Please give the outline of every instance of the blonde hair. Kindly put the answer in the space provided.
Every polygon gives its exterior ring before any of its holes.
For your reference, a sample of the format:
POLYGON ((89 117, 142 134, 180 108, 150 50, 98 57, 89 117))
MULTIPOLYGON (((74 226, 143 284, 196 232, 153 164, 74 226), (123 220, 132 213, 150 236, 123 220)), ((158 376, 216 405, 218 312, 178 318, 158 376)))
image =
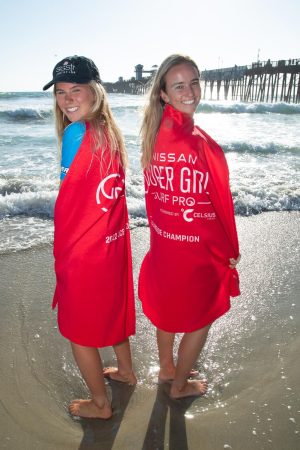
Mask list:
POLYGON ((155 76, 148 95, 148 102, 145 108, 143 121, 141 127, 142 149, 141 164, 144 169, 148 167, 151 162, 156 136, 159 129, 165 103, 161 97, 161 91, 166 91, 166 83, 165 78, 168 71, 174 66, 185 63, 191 64, 197 71, 200 78, 200 72, 198 67, 194 61, 188 56, 177 54, 173 54, 165 59, 160 66, 155 76))
MULTIPOLYGON (((103 86, 99 83, 93 80, 86 84, 90 87, 95 99, 95 101, 88 116, 83 118, 90 123, 90 127, 92 142, 92 151, 96 152, 100 147, 103 152, 108 146, 111 152, 111 156, 118 154, 120 158, 121 163, 124 168, 127 166, 127 155, 122 134, 113 117, 108 101, 106 92, 103 86)), ((71 123, 58 106, 56 99, 56 87, 54 87, 54 101, 55 123, 59 147, 61 153, 61 146, 64 129, 71 123)))

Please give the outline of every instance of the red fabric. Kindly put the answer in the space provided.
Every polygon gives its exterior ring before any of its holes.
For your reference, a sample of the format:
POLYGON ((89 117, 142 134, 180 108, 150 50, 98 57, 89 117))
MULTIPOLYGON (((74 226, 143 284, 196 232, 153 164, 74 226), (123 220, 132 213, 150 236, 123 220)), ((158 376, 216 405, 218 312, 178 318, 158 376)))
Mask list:
POLYGON ((142 264, 139 280, 139 294, 144 312, 157 328, 170 332, 191 332, 203 327, 214 321, 230 308, 230 296, 239 295, 239 281, 237 271, 229 269, 229 258, 238 258, 239 251, 232 198, 229 186, 229 177, 227 163, 222 149, 203 131, 194 125, 193 120, 188 116, 166 105, 156 141, 151 167, 144 172, 146 206, 150 229, 150 248, 142 264))
POLYGON ((58 302, 58 321, 60 332, 71 341, 85 346, 100 347, 112 345, 122 341, 135 332, 135 317, 130 240, 125 192, 124 174, 117 158, 112 158, 109 150, 92 154, 89 131, 87 130, 81 145, 61 186, 55 206, 54 217, 55 232, 54 237, 54 252, 57 283, 53 301, 53 309, 58 302))

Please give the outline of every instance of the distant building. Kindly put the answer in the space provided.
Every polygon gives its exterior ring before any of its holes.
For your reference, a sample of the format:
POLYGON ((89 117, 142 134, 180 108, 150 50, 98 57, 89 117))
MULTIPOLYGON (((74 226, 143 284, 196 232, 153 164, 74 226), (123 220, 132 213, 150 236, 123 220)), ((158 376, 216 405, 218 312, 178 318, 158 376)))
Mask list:
POLYGON ((144 65, 139 64, 135 66, 136 80, 137 81, 143 81, 143 74, 145 73, 149 74, 148 78, 153 76, 153 75, 157 70, 158 65, 153 65, 151 70, 143 70, 144 65))
POLYGON ((135 66, 136 80, 138 81, 142 81, 143 73, 143 65, 139 64, 135 66))

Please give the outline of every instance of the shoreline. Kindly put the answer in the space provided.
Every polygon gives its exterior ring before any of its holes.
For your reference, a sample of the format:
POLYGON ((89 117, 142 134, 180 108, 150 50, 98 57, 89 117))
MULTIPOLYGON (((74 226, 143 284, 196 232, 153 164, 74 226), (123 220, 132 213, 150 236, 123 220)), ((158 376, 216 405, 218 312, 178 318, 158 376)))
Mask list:
MULTIPOLYGON (((65 450, 97 448, 119 450, 170 448, 177 450, 198 450, 200 441, 202 450, 230 449, 241 450, 265 449, 280 450, 296 448, 299 444, 299 370, 298 366, 300 313, 298 301, 300 291, 298 259, 300 212, 268 212, 253 216, 236 216, 242 257, 239 267, 242 295, 232 301, 231 311, 213 324, 206 346, 198 362, 198 369, 207 376, 210 386, 208 394, 205 398, 171 401, 167 395, 168 385, 157 385, 157 356, 154 328, 142 314, 140 304, 137 299, 137 335, 131 339, 134 364, 139 380, 136 389, 111 382, 109 386, 114 410, 113 418, 106 422, 71 418, 67 412, 67 405, 72 398, 86 395, 86 389, 73 362, 68 343, 60 336, 57 328, 55 314, 50 311, 54 284, 52 246, 47 244, 38 247, 0 255, 1 263, 1 327, 0 331, 1 377, 0 385, 1 405, 0 441, 3 448, 14 450, 65 450)), ((148 226, 131 229, 135 290, 140 264, 148 245, 148 226)), ((105 365, 113 364, 111 348, 100 350, 105 365)))

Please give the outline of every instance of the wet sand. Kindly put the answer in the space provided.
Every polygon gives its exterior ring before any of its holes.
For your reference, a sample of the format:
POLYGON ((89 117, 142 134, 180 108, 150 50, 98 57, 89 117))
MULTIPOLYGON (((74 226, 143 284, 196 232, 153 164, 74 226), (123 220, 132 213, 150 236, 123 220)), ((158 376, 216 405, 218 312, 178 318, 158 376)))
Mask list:
MULTIPOLYGON (((20 252, 1 255, 1 278, 0 297, 1 311, 0 344, 0 448, 14 450, 73 450, 77 449, 148 450, 164 449, 179 450, 214 450, 221 449, 252 450, 256 449, 293 450, 300 447, 299 424, 300 401, 299 336, 300 313, 299 308, 300 287, 299 250, 300 213, 266 213, 256 216, 237 218, 242 257, 240 268, 242 296, 232 300, 231 311, 213 325, 203 353, 198 362, 198 369, 209 379, 209 394, 204 398, 171 401, 168 396, 168 385, 157 385, 157 356, 154 329, 141 312, 140 304, 137 300, 137 334, 132 340, 135 367, 140 383, 134 388, 111 382, 108 386, 114 409, 113 418, 108 421, 75 419, 68 415, 67 406, 71 399, 86 396, 87 391, 73 362, 68 343, 60 335, 57 329, 55 314, 51 312, 51 301, 54 285, 52 250, 49 246, 20 252)), ((139 228, 132 231, 133 260, 136 283, 139 266, 148 246, 148 228, 139 228)), ((102 354, 106 366, 114 363, 111 349, 103 349, 102 354)))

